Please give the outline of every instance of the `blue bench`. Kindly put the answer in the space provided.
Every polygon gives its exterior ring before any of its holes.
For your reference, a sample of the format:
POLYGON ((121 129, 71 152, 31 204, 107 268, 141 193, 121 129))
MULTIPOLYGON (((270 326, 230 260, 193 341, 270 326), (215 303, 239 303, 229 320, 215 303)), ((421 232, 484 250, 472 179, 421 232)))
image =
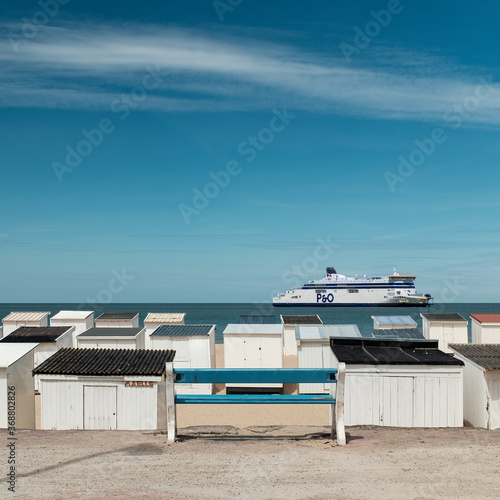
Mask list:
POLYGON ((336 437, 338 443, 343 446, 346 442, 343 419, 345 366, 342 362, 338 369, 227 369, 220 368, 210 369, 195 368, 189 369, 173 369, 172 363, 167 363, 166 379, 167 383, 167 404, 168 438, 169 442, 174 442, 176 431, 176 413, 175 408, 177 404, 327 404, 332 405, 332 437, 336 437), (179 384, 221 384, 232 383, 245 384, 306 383, 322 383, 337 384, 335 398, 330 394, 285 395, 281 394, 211 394, 207 395, 189 394, 175 394, 174 385, 179 384))

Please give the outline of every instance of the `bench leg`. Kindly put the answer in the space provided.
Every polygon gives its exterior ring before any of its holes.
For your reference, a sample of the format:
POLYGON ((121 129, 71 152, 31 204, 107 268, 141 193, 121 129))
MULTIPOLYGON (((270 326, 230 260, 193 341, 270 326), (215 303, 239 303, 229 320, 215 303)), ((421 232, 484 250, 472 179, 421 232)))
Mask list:
POLYGON ((336 404, 332 406, 333 413, 332 424, 332 438, 336 437, 338 445, 346 445, 346 440, 344 420, 344 403, 345 381, 345 363, 339 363, 337 377, 336 404))
POLYGON ((176 420, 175 393, 174 386, 174 380, 173 363, 166 363, 166 389, 167 433, 167 439, 169 443, 174 443, 176 436, 176 427, 177 429, 176 420))

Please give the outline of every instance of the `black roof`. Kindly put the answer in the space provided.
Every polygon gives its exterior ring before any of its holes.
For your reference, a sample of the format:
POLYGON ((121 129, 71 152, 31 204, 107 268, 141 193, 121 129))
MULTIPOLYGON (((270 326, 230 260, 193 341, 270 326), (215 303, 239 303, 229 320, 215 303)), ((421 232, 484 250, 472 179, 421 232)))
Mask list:
POLYGON ((109 327, 97 327, 95 328, 91 328, 78 335, 78 337, 134 337, 145 328, 131 328, 119 327, 115 328, 109 327))
POLYGON ((165 363, 174 361, 175 350, 115 349, 85 349, 65 348, 58 351, 40 365, 33 370, 33 374, 54 374, 99 376, 124 375, 144 375, 159 376, 165 373, 165 363))
POLYGON ((307 325, 324 324, 318 315, 281 315, 282 321, 283 324, 296 325, 307 325))
POLYGON ((395 339, 418 340, 424 340, 424 336, 418 329, 414 328, 389 328, 385 329, 372 329, 372 336, 375 338, 395 339))
POLYGON ((139 313, 137 312, 103 312, 96 320, 102 319, 106 320, 123 319, 132 319, 136 317, 139 313))
POLYGON ((421 317, 422 317, 430 321, 459 321, 467 323, 467 319, 463 318, 459 313, 421 313, 421 317))
POLYGON ((240 315, 239 317, 238 324, 275 324, 276 322, 274 315, 240 315))
POLYGON ((366 339, 330 339, 330 345, 335 355, 339 361, 348 364, 391 365, 463 365, 463 362, 443 352, 438 349, 438 341, 421 340, 417 341, 398 340, 366 339))
POLYGON ((155 336, 207 336, 214 327, 216 325, 161 325, 153 331, 150 335, 155 336))
POLYGON ((450 347, 458 353, 477 364, 486 370, 500 370, 500 344, 449 344, 450 347))
POLYGON ((35 342, 41 343, 46 342, 56 342, 57 339, 72 327, 67 326, 62 327, 20 327, 8 335, 2 338, 0 341, 4 343, 35 342))

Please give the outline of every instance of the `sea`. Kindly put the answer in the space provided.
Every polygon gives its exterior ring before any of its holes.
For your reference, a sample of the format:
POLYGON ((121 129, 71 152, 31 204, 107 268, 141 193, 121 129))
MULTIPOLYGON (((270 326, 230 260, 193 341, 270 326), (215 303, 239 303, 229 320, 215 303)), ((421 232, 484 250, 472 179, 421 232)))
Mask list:
POLYGON ((411 316, 417 323, 418 327, 422 332, 422 320, 419 313, 459 313, 469 321, 469 342, 470 340, 470 322, 469 313, 500 313, 500 303, 440 303, 425 307, 274 307, 268 303, 120 303, 98 304, 50 303, 0 303, 0 319, 15 311, 31 311, 50 312, 51 316, 62 310, 94 310, 96 318, 104 312, 138 312, 141 326, 148 313, 155 312, 186 313, 185 324, 216 324, 216 343, 223 343, 223 331, 229 323, 238 323, 240 315, 274 315, 275 323, 280 324, 280 315, 305 315, 318 314, 325 325, 346 324, 356 324, 364 337, 370 337, 373 326, 372 316, 403 315, 411 316))

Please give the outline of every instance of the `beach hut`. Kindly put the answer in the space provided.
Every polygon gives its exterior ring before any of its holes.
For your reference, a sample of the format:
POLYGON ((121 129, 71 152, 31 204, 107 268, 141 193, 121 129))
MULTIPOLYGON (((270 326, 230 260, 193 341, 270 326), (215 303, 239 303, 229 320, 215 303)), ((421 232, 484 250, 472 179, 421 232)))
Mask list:
POLYGON ((3 337, 7 336, 18 328, 23 326, 36 327, 44 327, 48 326, 48 318, 51 312, 12 312, 3 319, 3 337))
POLYGON ((390 329, 392 328, 397 329, 417 329, 417 323, 409 316, 393 315, 395 316, 371 316, 373 320, 374 324, 373 329, 390 329))
POLYGON ((123 349, 144 349, 146 346, 146 332, 145 328, 105 327, 96 327, 85 331, 77 336, 77 348, 123 349))
POLYGON ((161 325, 184 325, 186 313, 148 313, 144 321, 144 325, 146 329, 146 335, 148 336, 161 325))
POLYGON ((470 314, 471 320, 471 339, 473 344, 500 344, 500 314, 470 314))
POLYGON ((280 315, 282 327, 283 343, 283 355, 285 358, 285 367, 292 367, 288 365, 296 365, 296 361, 294 357, 297 356, 297 344, 295 334, 295 325, 322 325, 323 323, 318 315, 280 315))
POLYGON ((135 312, 105 312, 100 315, 95 321, 95 327, 126 328, 135 328, 139 327, 139 313, 135 312))
POLYGON ((330 339, 335 363, 345 363, 345 425, 369 425, 403 427, 463 427, 463 362, 439 350, 437 341, 411 341, 362 339, 330 339))
MULTIPOLYGON (((228 324, 223 333, 224 341, 224 366, 227 368, 283 368, 282 324, 228 324)), ((249 388, 260 388, 258 390, 282 388, 282 384, 273 384, 245 384, 244 387, 249 388)), ((242 387, 242 384, 226 384, 226 388, 229 390, 242 387)))
MULTIPOLYGON (((337 366, 334 361, 333 353, 330 346, 330 337, 341 338, 360 338, 361 334, 357 325, 316 325, 312 326, 298 325, 295 326, 295 332, 297 348, 297 358, 298 368, 333 368, 337 366)), ((314 394, 329 393, 331 388, 331 384, 320 384, 300 383, 298 389, 300 394, 314 394)))
POLYGON ((456 358, 464 362, 464 418, 465 424, 470 426, 491 429, 500 429, 500 343, 496 344, 451 344, 450 346, 456 358))
POLYGON ((32 371, 40 394, 39 414, 37 418, 37 428, 55 430, 81 429, 86 430, 147 430, 166 429, 167 422, 166 411, 166 388, 165 379, 166 363, 173 362, 175 351, 114 349, 77 349, 71 348, 60 350, 32 371))
POLYGON ((0 402, 0 429, 6 429, 10 426, 20 429, 35 429, 35 407, 34 382, 31 373, 34 366, 34 351, 38 344, 34 343, 1 343, 0 348, 0 402), (8 411, 15 411, 15 420, 9 423, 8 411))
MULTIPOLYGON (((174 368, 216 368, 215 355, 215 335, 216 325, 161 325, 149 335, 149 343, 148 347, 152 349, 172 349, 176 351, 174 364, 174 368)), ((179 394, 212 394, 212 384, 176 384, 176 389, 179 394)))
POLYGON ((94 327, 94 311, 72 311, 64 310, 59 312, 50 318, 50 326, 74 326, 75 328, 73 334, 74 336, 73 340, 74 342, 72 347, 77 347, 76 337, 81 333, 89 329, 94 327))
POLYGON ((426 339, 433 339, 439 341, 439 349, 450 354, 452 350, 447 346, 451 343, 468 343, 468 321, 457 313, 420 313, 422 320, 423 334, 426 339))
POLYGON ((36 367, 61 348, 69 347, 73 347, 73 336, 74 326, 66 327, 19 327, 16 330, 0 340, 0 348, 3 344, 12 343, 34 343, 38 344, 34 351, 34 366, 36 367))

